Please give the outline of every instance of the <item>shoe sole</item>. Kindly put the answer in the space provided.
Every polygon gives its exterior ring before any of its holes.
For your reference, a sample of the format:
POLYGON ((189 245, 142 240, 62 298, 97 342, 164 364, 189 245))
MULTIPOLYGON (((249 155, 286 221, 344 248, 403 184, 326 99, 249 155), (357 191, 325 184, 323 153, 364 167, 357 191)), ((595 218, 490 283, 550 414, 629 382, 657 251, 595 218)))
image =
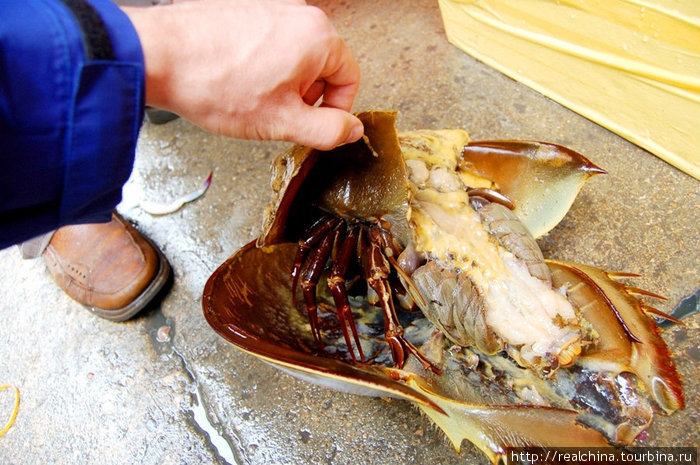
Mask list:
POLYGON ((167 282, 171 273, 171 268, 167 259, 158 247, 148 238, 144 236, 144 238, 156 252, 159 262, 159 268, 158 272, 154 278, 141 294, 128 305, 120 309, 105 310, 98 307, 86 306, 89 311, 100 317, 111 321, 118 322, 128 320, 144 309, 158 294, 167 282))

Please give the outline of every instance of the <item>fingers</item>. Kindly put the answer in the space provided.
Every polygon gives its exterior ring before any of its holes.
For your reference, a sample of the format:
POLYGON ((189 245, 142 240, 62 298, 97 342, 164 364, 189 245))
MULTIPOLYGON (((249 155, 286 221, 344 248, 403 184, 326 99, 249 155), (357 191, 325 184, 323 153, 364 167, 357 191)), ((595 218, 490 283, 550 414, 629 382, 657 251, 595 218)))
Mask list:
POLYGON ((353 102, 358 90, 359 83, 355 83, 343 86, 334 86, 327 83, 326 84, 323 94, 322 106, 340 109, 348 112, 352 107, 353 102))
POLYGON ((304 102, 308 105, 314 105, 320 98, 324 93, 326 86, 326 82, 321 79, 317 79, 306 92, 302 97, 304 102))
POLYGON ((360 69, 346 44, 339 37, 331 49, 324 70, 320 73, 326 84, 323 95, 323 105, 329 107, 350 111, 353 102, 359 88, 360 74, 360 69))
POLYGON ((287 128, 286 139, 322 150, 329 150, 339 145, 356 141, 361 137, 364 131, 361 122, 349 112, 359 88, 360 72, 359 66, 345 43, 338 37, 330 47, 325 65, 319 76, 301 97, 305 105, 295 110, 287 128), (313 106, 322 96, 322 102, 319 108, 313 106))
POLYGON ((339 109, 327 107, 314 107, 301 104, 293 111, 289 111, 282 123, 285 127, 280 128, 282 139, 323 150, 330 150, 340 145, 356 141, 362 136, 364 129, 359 119, 350 113, 339 109))
POLYGON ((325 66, 319 76, 301 98, 306 106, 297 110, 296 115, 289 127, 288 140, 323 150, 329 150, 339 145, 356 141, 362 136, 364 130, 360 121, 349 113, 359 87, 360 69, 347 46, 338 36, 330 48, 325 66), (313 106, 322 96, 322 102, 319 108, 313 106))

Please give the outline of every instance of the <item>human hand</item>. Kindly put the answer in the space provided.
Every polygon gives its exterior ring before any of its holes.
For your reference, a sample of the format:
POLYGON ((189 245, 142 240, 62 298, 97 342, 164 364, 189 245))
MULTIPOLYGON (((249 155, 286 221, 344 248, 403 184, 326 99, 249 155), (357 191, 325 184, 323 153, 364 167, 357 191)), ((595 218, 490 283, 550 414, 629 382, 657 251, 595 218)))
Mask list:
POLYGON ((221 0, 199 0, 149 8, 124 8, 141 39, 146 69, 146 104, 174 112, 209 131, 237 138, 291 141, 325 150, 359 139, 363 132, 362 123, 349 112, 358 89, 360 70, 349 50, 322 11, 298 1, 221 0), (321 98, 321 106, 313 106, 321 98))

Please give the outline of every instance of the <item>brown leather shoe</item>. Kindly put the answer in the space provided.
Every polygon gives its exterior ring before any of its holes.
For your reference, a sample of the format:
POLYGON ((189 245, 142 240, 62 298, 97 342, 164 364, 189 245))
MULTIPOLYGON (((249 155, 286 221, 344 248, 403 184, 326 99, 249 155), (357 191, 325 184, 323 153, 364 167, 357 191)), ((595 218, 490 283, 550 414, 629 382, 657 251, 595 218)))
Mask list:
POLYGON ((164 255, 145 237, 114 211, 110 223, 87 224, 66 226, 56 231, 43 254, 48 269, 59 286, 71 297, 99 316, 114 321, 124 321, 143 309, 165 284, 170 274, 170 266, 164 255))

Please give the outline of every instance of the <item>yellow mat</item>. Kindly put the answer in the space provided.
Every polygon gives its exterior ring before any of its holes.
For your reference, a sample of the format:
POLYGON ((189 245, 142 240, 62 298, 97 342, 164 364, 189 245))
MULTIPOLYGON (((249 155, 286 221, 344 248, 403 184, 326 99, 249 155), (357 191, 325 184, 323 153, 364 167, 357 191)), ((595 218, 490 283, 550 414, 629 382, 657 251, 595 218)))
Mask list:
POLYGON ((642 147, 696 178, 700 180, 700 0, 439 0, 447 37, 452 43, 478 59, 642 147))

